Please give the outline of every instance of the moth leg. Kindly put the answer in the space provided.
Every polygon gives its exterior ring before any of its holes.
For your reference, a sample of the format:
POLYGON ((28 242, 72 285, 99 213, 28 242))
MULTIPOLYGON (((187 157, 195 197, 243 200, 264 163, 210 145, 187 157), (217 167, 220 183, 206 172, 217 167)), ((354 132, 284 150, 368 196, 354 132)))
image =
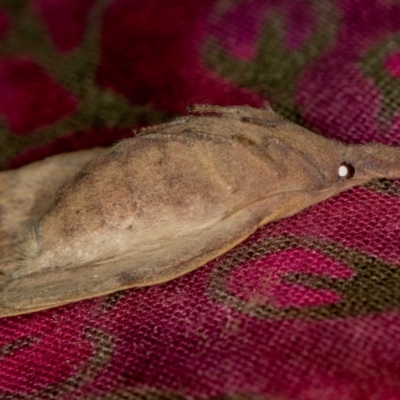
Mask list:
POLYGON ((248 106, 226 106, 228 107, 221 106, 217 106, 201 104, 196 104, 188 108, 189 113, 203 114, 216 115, 223 117, 227 117, 233 119, 237 119, 239 120, 243 118, 252 114, 253 109, 248 106))
POLYGON ((274 127, 275 127, 288 124, 290 122, 286 120, 266 120, 258 118, 250 117, 243 117, 241 121, 251 123, 259 126, 274 127))
POLYGON ((204 104, 196 104, 188 107, 188 111, 191 113, 206 114, 217 114, 223 116, 235 116, 243 113, 243 108, 247 108, 248 107, 238 106, 232 106, 226 107, 220 106, 216 106, 204 104))
POLYGON ((188 110, 191 112, 201 114, 205 114, 218 115, 224 118, 228 118, 238 120, 245 122, 254 120, 257 121, 273 122, 278 121, 285 121, 285 119, 274 111, 268 104, 265 104, 265 109, 255 109, 251 107, 247 106, 232 106, 224 107, 208 105, 194 105, 188 110))
POLYGON ((182 116, 184 117, 177 118, 169 122, 167 122, 155 125, 151 125, 146 127, 141 128, 138 130, 133 130, 136 136, 141 136, 149 134, 154 133, 154 132, 161 133, 160 131, 170 128, 172 126, 186 123, 190 120, 194 118, 190 116, 182 116))

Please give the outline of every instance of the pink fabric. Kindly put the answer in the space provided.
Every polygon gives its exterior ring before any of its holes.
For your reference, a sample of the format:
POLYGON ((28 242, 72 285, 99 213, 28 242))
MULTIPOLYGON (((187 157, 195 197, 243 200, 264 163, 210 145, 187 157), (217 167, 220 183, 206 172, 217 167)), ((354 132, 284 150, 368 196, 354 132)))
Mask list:
MULTIPOLYGON (((0 399, 185 399, 400 400, 400 190, 398 181, 379 181, 349 191, 290 218, 267 225, 229 253, 172 282, 148 288, 134 289, 37 313, 0 320, 0 399)), ((131 135, 131 128, 152 124, 185 113, 189 103, 262 105, 267 100, 283 115, 323 135, 352 143, 379 142, 394 145, 400 142, 400 37, 398 33, 400 3, 393 0, 243 0, 228 2, 221 0, 108 0, 17 0, 0 4, 0 164, 6 168, 14 168, 56 153, 109 144, 131 135)))

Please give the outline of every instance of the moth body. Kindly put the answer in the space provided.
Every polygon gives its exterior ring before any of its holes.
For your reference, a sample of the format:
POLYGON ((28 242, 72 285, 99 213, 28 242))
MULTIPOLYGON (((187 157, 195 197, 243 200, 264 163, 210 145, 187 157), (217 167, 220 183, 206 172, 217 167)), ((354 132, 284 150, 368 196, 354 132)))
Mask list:
MULTIPOLYGON (((245 239, 260 226, 274 220, 292 215, 339 192, 384 174, 396 175, 393 166, 398 164, 397 150, 380 145, 350 146, 324 138, 281 118, 270 109, 260 110, 244 107, 219 108, 203 106, 196 109, 211 114, 203 117, 186 117, 172 123, 145 129, 141 135, 121 142, 109 150, 103 150, 84 166, 54 194, 46 209, 37 213, 35 221, 14 236, 12 257, 9 240, 7 254, 12 258, 3 269, 3 281, 0 285, 0 315, 11 315, 34 311, 133 287, 150 285, 168 281, 189 272, 227 251, 245 239), (384 161, 389 148, 392 168, 384 161)), ((31 192, 37 193, 39 186, 31 192)))

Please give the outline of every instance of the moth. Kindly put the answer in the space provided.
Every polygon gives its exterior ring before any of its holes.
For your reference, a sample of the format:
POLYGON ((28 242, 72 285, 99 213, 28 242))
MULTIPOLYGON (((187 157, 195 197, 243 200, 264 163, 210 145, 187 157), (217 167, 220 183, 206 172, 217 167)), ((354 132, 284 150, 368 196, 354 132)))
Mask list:
POLYGON ((197 116, 180 117, 173 122, 143 129, 139 134, 108 149, 97 149, 55 156, 18 169, 0 173, 0 317, 9 316, 41 310, 126 289, 163 283, 190 272, 239 244, 262 225, 289 216, 354 186, 363 184, 375 177, 400 178, 400 153, 398 149, 380 144, 350 145, 327 139, 282 118, 270 108, 256 109, 247 106, 223 107, 200 105, 193 108, 197 116))

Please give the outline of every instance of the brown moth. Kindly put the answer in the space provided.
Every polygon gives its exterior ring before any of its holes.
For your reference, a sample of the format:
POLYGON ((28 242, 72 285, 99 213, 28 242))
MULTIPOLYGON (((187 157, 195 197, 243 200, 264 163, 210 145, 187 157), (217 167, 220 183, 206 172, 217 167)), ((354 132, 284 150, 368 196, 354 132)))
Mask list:
POLYGON ((292 215, 303 209, 375 177, 400 178, 400 150, 379 144, 348 145, 324 138, 282 118, 269 108, 195 106, 193 111, 207 115, 178 118, 173 122, 144 129, 138 136, 123 141, 109 149, 98 149, 52 157, 14 171, 1 172, 0 177, 0 317, 31 312, 110 293, 123 289, 157 284, 176 278, 197 268, 239 244, 261 226, 275 220, 292 215))

